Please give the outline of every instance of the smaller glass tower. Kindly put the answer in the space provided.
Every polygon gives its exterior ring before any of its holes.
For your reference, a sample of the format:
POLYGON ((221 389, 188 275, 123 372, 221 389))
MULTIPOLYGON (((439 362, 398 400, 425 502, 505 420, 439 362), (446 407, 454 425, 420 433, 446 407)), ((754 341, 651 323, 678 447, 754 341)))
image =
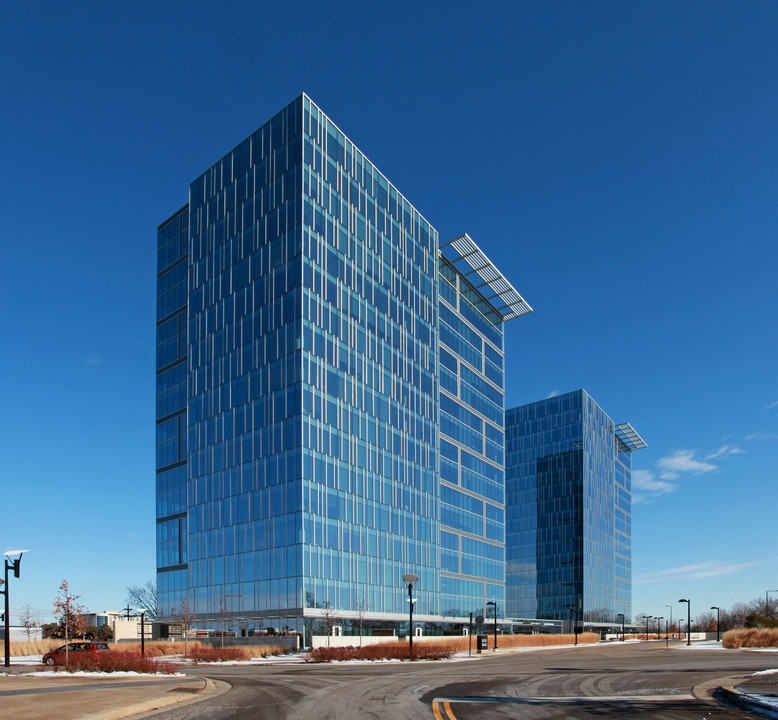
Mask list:
POLYGON ((506 610, 511 617, 565 621, 574 617, 586 623, 613 624, 620 612, 628 623, 631 619, 631 452, 647 445, 628 423, 616 425, 584 390, 579 390, 506 411, 506 610))

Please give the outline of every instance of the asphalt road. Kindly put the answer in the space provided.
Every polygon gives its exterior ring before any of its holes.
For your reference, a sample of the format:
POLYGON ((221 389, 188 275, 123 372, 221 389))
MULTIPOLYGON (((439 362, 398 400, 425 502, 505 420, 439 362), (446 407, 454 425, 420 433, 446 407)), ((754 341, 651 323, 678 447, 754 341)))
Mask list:
POLYGON ((420 720, 546 720, 560 718, 645 718, 715 720, 751 717, 742 711, 709 698, 703 687, 707 682, 778 666, 778 655, 739 651, 666 649, 663 643, 615 644, 503 654, 456 662, 238 666, 198 668, 191 672, 231 683, 233 690, 207 701, 154 715, 159 720, 362 720, 373 718, 420 720))

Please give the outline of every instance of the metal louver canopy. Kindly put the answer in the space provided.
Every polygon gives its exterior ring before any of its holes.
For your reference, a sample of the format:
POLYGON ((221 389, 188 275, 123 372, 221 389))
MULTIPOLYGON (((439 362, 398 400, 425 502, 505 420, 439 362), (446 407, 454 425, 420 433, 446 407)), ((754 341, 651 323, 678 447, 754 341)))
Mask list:
POLYGON ((506 321, 529 313, 533 311, 529 305, 467 234, 464 234, 440 246, 441 252, 471 283, 506 321))

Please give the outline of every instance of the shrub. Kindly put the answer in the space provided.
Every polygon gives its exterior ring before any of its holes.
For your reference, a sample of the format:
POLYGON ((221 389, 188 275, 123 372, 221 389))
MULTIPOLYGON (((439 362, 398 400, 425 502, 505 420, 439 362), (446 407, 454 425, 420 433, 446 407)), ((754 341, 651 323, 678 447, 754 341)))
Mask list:
POLYGON ((86 671, 91 672, 110 672, 130 671, 142 673, 155 673, 173 674, 177 671, 177 667, 174 663, 165 660, 161 661, 142 655, 138 652, 105 652, 103 653, 93 653, 94 656, 82 656, 71 660, 64 668, 68 672, 86 671))
MULTIPOLYGON (((308 654, 306 661, 315 663, 352 660, 368 660, 372 661, 396 659, 403 660, 411 660, 408 643, 389 643, 378 645, 318 648, 308 654)), ((436 660, 450 658, 454 651, 448 643, 438 643, 426 642, 415 645, 413 649, 413 660, 436 660)))

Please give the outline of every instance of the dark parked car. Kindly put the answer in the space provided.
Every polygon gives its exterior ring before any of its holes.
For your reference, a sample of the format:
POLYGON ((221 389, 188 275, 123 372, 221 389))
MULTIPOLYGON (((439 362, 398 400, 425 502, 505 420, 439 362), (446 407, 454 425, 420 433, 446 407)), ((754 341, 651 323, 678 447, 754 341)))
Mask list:
POLYGON ((42 660, 45 665, 64 665, 66 661, 66 647, 69 661, 94 655, 95 653, 110 652, 110 646, 105 642, 71 642, 56 649, 44 655, 42 660))

